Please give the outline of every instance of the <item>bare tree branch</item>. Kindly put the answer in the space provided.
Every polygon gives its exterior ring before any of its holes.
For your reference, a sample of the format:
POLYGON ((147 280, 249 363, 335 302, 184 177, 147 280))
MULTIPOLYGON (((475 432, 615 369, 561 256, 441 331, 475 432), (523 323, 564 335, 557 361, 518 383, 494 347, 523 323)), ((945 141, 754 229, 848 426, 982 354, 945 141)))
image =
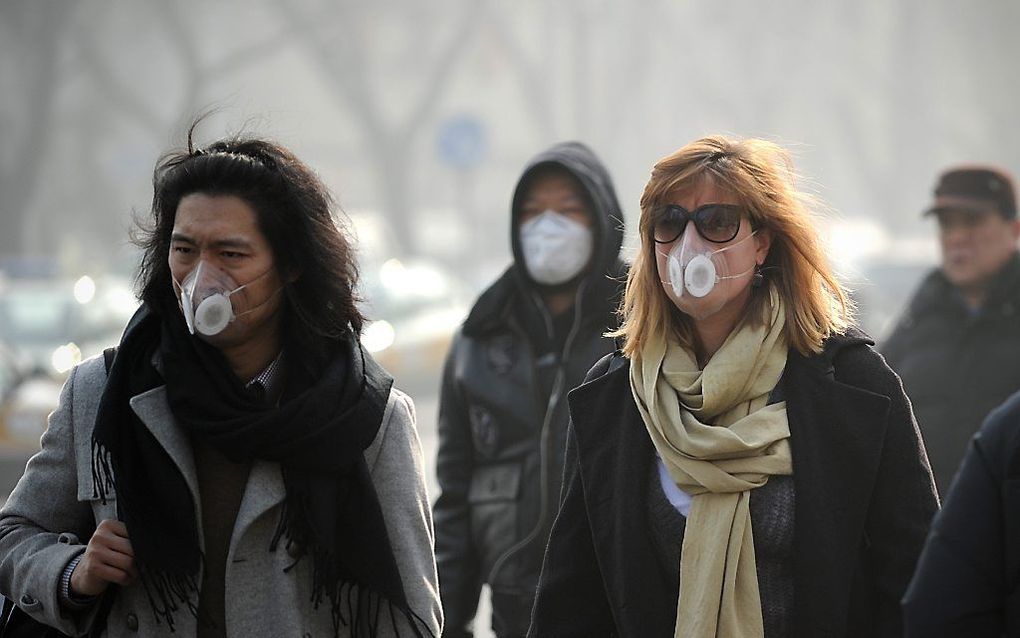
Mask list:
POLYGON ((298 3, 279 0, 275 5, 282 21, 288 25, 288 29, 301 35, 299 40, 307 46, 321 72, 329 78, 328 87, 343 103, 348 105, 361 124, 366 151, 373 160, 380 196, 404 250, 412 253, 416 250, 415 236, 411 229, 409 203, 410 164, 408 151, 431 117, 483 13, 482 3, 466 0, 460 22, 433 65, 420 94, 404 117, 398 123, 387 123, 382 116, 383 111, 366 74, 367 64, 363 56, 369 48, 360 38, 356 17, 347 12, 332 11, 333 24, 326 20, 313 20, 298 3), (342 28, 343 38, 329 40, 325 30, 331 26, 342 28))
POLYGON ((77 29, 75 41, 79 57, 84 63, 84 70, 89 73, 98 84, 100 89, 99 93, 114 107, 136 123, 143 130, 148 131, 159 130, 163 125, 162 117, 138 96, 132 88, 115 74, 93 40, 97 32, 91 29, 77 29))

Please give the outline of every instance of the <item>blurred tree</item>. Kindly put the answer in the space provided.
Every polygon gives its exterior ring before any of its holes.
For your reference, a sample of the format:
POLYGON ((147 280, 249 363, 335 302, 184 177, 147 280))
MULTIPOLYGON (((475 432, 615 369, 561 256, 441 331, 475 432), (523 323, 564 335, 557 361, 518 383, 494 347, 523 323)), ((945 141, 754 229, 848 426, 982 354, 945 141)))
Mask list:
POLYGON ((0 4, 0 95, 4 96, 0 103, 0 235, 0 257, 21 255, 26 252, 25 230, 27 226, 26 210, 35 193, 50 140, 56 129, 54 102, 60 85, 62 44, 72 3, 67 1, 6 0, 0 4))
POLYGON ((400 246, 393 251, 413 255, 421 252, 412 223, 413 204, 410 187, 416 146, 422 136, 434 122, 435 109, 482 18, 484 2, 464 0, 444 11, 432 10, 408 2, 383 5, 354 2, 327 3, 328 10, 315 12, 308 8, 308 3, 291 0, 276 0, 279 19, 298 34, 297 42, 305 48, 318 68, 327 78, 326 84, 348 112, 359 122, 366 156, 372 162, 383 212, 388 216, 400 246), (387 16, 404 25, 407 38, 399 64, 423 71, 416 96, 395 108, 387 103, 379 87, 381 78, 373 73, 383 56, 372 45, 386 40, 374 37, 373 29, 384 29, 387 16), (427 57, 433 46, 435 33, 444 35, 436 55, 427 57), (442 27, 453 16, 455 25, 450 35, 442 27), (394 119, 386 116, 395 110, 399 112, 394 119))

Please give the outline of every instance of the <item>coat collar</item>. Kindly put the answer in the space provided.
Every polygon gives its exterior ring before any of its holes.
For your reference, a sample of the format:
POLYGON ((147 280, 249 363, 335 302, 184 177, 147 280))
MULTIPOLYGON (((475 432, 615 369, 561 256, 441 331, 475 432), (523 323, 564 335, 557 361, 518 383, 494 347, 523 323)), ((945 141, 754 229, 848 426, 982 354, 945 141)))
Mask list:
MULTIPOLYGON (((935 268, 927 275, 918 288, 909 305, 910 314, 919 317, 935 312, 943 312, 945 308, 953 308, 962 313, 966 313, 966 307, 959 291, 946 277, 941 268, 935 268)), ((990 281, 985 299, 981 306, 982 312, 998 312, 1005 311, 1012 316, 1020 302, 1020 252, 1015 252, 1000 271, 990 281)))
MULTIPOLYGON (((847 602, 858 555, 846 549, 857 547, 859 538, 866 538, 864 523, 879 461, 890 402, 888 398, 838 381, 832 364, 841 349, 871 343, 864 334, 856 331, 830 339, 823 354, 805 358, 791 351, 782 383, 788 405, 796 496, 795 544, 796 632, 798 636, 829 635, 846 626, 847 602)), ((659 572, 652 554, 642 504, 646 502, 646 463, 655 452, 630 394, 629 362, 578 387, 568 395, 579 453, 580 469, 597 552, 626 552, 627 560, 610 559, 616 571, 606 589, 621 591, 631 611, 669 622, 667 630, 645 635, 665 635, 672 630, 673 615, 665 618, 662 609, 675 610, 676 601, 666 599, 676 593, 676 583, 653 587, 648 579, 659 572)))
MULTIPOLYGON (((507 329, 518 314, 525 313, 539 313, 536 303, 538 292, 521 279, 517 265, 511 265, 496 281, 479 296, 461 327, 465 335, 475 337, 507 329)), ((615 313, 622 295, 627 275, 627 265, 617 259, 603 272, 590 275, 580 300, 584 325, 599 325, 602 330, 615 324, 615 313)))
MULTIPOLYGON (((201 521, 201 502, 198 486, 198 478, 192 445, 185 431, 177 425, 168 404, 165 384, 133 397, 130 401, 131 408, 164 449, 183 476, 192 496, 195 507, 196 520, 201 521)), ((279 464, 257 459, 252 466, 238 512, 231 544, 232 549, 236 545, 241 533, 264 513, 284 501, 286 493, 279 464)), ((199 529, 200 548, 204 548, 204 537, 199 529)))

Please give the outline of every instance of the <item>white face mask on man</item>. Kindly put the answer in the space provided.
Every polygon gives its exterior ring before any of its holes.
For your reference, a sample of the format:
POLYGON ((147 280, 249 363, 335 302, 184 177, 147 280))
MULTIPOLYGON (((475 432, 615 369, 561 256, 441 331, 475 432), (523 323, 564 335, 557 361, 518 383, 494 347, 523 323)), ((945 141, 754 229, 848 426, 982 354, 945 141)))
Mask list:
POLYGON ((521 246, 526 267, 529 274, 537 283, 545 285, 558 285, 569 281, 581 273, 588 264, 593 252, 594 236, 592 230, 567 216, 552 210, 547 210, 521 224, 519 229, 521 246))
POLYGON ((187 274, 182 283, 173 280, 179 295, 179 303, 189 331, 193 335, 197 333, 204 336, 214 336, 222 332, 234 320, 256 310, 270 301, 282 288, 275 291, 263 301, 249 308, 239 311, 246 304, 233 296, 270 274, 271 269, 243 285, 238 285, 229 274, 209 265, 204 261, 199 261, 198 265, 187 274))

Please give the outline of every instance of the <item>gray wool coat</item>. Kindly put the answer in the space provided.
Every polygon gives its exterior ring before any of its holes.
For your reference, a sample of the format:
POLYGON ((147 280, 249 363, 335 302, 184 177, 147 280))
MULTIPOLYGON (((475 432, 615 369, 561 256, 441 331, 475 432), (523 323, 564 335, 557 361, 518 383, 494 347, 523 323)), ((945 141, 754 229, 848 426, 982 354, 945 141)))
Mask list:
MULTIPOLYGON (((85 535, 98 521, 116 517, 116 501, 108 499, 105 504, 95 498, 91 465, 91 435, 107 372, 100 356, 82 363, 70 374, 42 441, 41 451, 30 460, 24 474, 0 514, 0 592, 13 598, 28 614, 72 636, 86 635, 95 619, 95 610, 70 615, 58 603, 59 577, 70 560, 84 550, 85 535)), ((227 634, 233 638, 256 636, 319 638, 334 636, 328 601, 315 609, 311 601, 311 560, 302 560, 286 572, 295 559, 281 546, 275 553, 268 550, 281 513, 285 492, 279 464, 255 460, 246 485, 230 543, 225 577, 227 634)), ((390 394, 380 430, 365 454, 411 609, 426 622, 435 637, 441 634, 442 620, 434 555, 434 535, 412 400, 395 388, 390 394)), ((196 520, 201 521, 201 503, 193 454, 187 434, 176 425, 167 402, 165 385, 131 398, 130 406, 180 469, 193 495, 196 520)), ((116 638, 131 636, 195 636, 195 618, 185 609, 174 614, 176 632, 172 633, 164 620, 158 623, 140 582, 119 590, 109 615, 105 637, 116 638)), ((393 635, 389 623, 384 621, 382 635, 393 635)))

